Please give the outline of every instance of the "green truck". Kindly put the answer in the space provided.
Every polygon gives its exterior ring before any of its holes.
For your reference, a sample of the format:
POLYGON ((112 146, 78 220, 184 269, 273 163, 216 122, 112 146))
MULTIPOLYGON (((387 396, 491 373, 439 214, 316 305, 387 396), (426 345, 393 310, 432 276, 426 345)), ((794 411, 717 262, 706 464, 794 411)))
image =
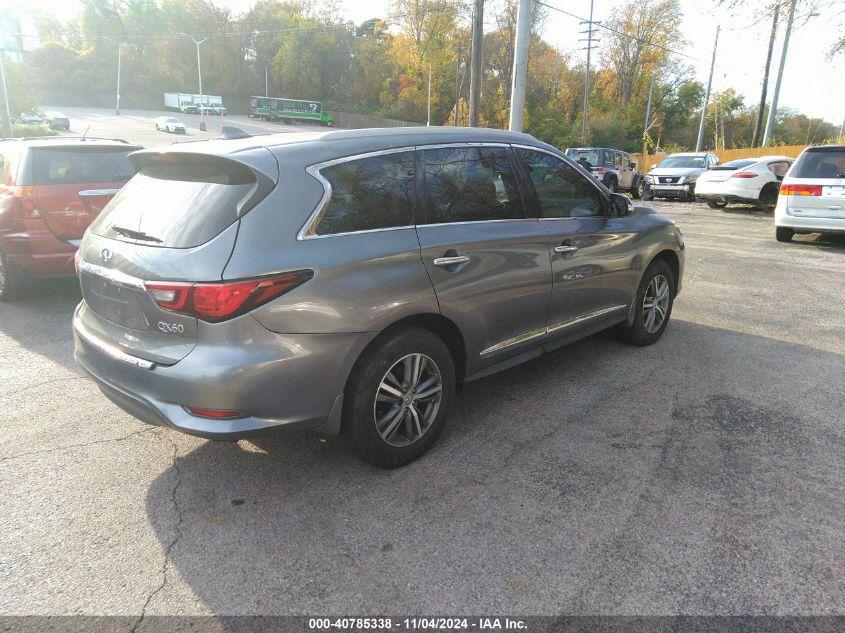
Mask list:
POLYGON ((333 125, 332 117, 323 111, 321 102, 303 100, 268 97, 252 96, 250 99, 249 118, 258 118, 269 121, 293 122, 298 121, 312 121, 329 127, 333 125))

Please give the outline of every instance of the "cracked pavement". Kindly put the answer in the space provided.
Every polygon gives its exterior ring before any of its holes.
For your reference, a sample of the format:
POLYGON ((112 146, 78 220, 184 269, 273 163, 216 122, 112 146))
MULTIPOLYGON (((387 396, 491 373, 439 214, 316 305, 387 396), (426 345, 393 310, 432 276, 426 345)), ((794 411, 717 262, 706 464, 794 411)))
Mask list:
POLYGON ((127 631, 145 631, 152 617, 164 614, 440 614, 471 613, 558 614, 842 614, 845 591, 843 524, 845 393, 845 239, 800 236, 792 245, 775 243, 771 216, 743 211, 717 212, 698 204, 657 202, 684 230, 688 248, 684 288, 663 341, 647 349, 630 348, 603 333, 462 389, 446 430, 429 455, 405 468, 387 473, 362 465, 337 440, 295 435, 219 444, 144 425, 113 406, 73 364, 70 318, 79 296, 72 281, 39 284, 23 301, 0 306, 0 485, 6 496, 0 514, 0 614, 120 614, 127 631))

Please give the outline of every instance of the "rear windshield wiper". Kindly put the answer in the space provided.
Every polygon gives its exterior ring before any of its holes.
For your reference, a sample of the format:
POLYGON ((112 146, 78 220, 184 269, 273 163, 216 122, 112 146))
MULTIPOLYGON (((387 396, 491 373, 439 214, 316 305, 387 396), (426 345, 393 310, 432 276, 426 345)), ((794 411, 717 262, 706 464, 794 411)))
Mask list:
POLYGON ((130 229, 113 225, 112 224, 111 230, 117 233, 133 239, 162 243, 162 240, 156 237, 147 234, 141 231, 137 231, 130 229))

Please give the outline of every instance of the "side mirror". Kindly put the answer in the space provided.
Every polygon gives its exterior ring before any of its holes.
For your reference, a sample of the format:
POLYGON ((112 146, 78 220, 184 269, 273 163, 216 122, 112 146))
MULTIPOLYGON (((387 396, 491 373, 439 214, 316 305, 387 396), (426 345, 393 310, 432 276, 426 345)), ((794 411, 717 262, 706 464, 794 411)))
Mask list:
POLYGON ((615 193, 611 193, 612 216, 625 216, 630 214, 634 208, 632 201, 626 195, 615 193))
POLYGON ((631 162, 630 161, 629 166, 631 169, 635 169, 636 167, 636 162, 631 162))

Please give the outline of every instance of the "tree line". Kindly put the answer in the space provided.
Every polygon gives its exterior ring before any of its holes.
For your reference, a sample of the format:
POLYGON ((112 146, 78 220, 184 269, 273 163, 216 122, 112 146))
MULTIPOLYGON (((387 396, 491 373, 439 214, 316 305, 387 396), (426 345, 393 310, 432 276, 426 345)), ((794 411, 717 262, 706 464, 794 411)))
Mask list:
MULTIPOLYGON (((365 113, 424 123, 428 116, 427 98, 431 76, 431 124, 467 124, 468 104, 471 4, 463 0, 394 0, 388 13, 354 25, 345 21, 339 0, 257 0, 248 11, 237 15, 209 0, 83 0, 79 14, 64 24, 48 13, 31 12, 42 44, 17 63, 6 63, 11 95, 18 111, 32 107, 46 90, 82 95, 115 93, 117 46, 122 46, 122 92, 131 95, 197 91, 196 46, 187 36, 209 39, 201 45, 204 93, 223 95, 225 102, 245 103, 245 95, 264 95, 265 79, 271 96, 323 101, 325 108, 365 113)), ((611 11, 591 66, 588 143, 637 151, 642 148, 646 103, 651 87, 652 111, 645 140, 651 149, 674 150, 694 147, 704 92, 684 57, 674 52, 685 46, 680 29, 682 14, 678 0, 626 0, 611 11)), ((525 131, 559 147, 580 145, 585 68, 581 55, 554 47, 542 38, 549 9, 540 3, 532 4, 525 131)), ((479 125, 507 127, 518 0, 486 0, 479 125)), ((757 109, 731 88, 714 94, 707 112, 707 147, 748 147, 757 109)), ((839 130, 831 124, 784 108, 778 110, 774 144, 812 143, 834 138, 839 130)), ((577 40, 577 25, 573 20, 572 41, 577 40)))

